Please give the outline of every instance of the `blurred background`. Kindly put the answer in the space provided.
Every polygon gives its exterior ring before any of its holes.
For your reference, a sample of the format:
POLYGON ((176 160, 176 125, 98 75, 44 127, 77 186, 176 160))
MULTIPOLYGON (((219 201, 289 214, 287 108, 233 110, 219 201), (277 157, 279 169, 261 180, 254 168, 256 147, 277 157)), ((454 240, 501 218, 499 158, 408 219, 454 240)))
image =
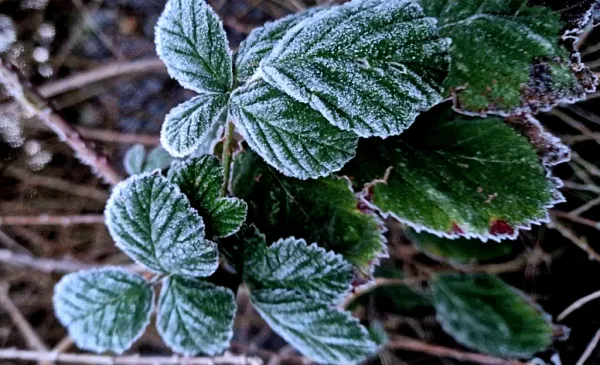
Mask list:
MULTIPOLYGON (((158 136, 165 115, 172 107, 193 96, 168 77, 154 50, 154 26, 165 4, 164 0, 0 0, 0 51, 59 113, 110 158, 112 166, 125 176, 122 160, 126 149, 139 142, 149 149, 159 145, 158 136)), ((51 303, 53 286, 64 273, 99 264, 126 264, 129 260, 116 248, 102 222, 102 212, 109 193, 108 187, 74 157, 72 150, 41 122, 26 113, 3 94, 0 98, 0 348, 56 349, 72 352, 77 351, 54 316, 51 303), (28 333, 26 327, 32 327, 34 334, 28 333)), ((555 316, 577 299, 600 289, 600 227, 600 96, 597 92, 578 104, 561 106, 538 117, 546 127, 573 149, 572 161, 555 167, 555 174, 566 181, 562 192, 568 200, 552 211, 552 227, 538 227, 515 240, 512 256, 485 264, 496 265, 503 279, 532 296, 548 313, 555 316)), ((441 331, 435 320, 434 312, 421 292, 405 287, 383 288, 363 297, 354 307, 357 315, 382 324, 388 333, 405 335, 425 341, 460 349, 459 345, 441 331)), ((209 1, 222 18, 232 46, 236 47, 252 29, 263 23, 316 4, 306 0, 215 0, 209 1)), ((241 295, 232 350, 262 357, 266 363, 301 363, 305 361, 269 329, 241 295)), ((547 362, 557 352, 565 365, 575 364, 600 326, 600 300, 583 307, 566 318, 562 323, 570 328, 570 335, 556 333, 562 339, 540 357, 547 362)), ((423 266, 435 268, 435 263, 414 249, 395 223, 389 222, 390 257, 379 274, 396 277, 417 271, 423 266)), ((393 364, 460 364, 457 360, 440 359, 424 354, 385 350, 372 363, 393 364)), ((583 59, 592 70, 600 71, 600 32, 589 28, 580 47, 583 59)), ((154 330, 150 329, 130 352, 148 354, 170 354, 154 330)), ((600 349, 596 349, 585 364, 600 364, 600 349)), ((0 359, 2 365, 17 364, 0 359)))

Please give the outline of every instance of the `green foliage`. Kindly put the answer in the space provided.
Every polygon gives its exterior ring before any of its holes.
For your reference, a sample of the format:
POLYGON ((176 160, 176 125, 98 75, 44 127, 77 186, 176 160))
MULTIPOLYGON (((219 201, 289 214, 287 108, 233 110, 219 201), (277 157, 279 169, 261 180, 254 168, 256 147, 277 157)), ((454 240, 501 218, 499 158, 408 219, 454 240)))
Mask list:
POLYGON ((534 307, 526 297, 495 276, 486 274, 446 274, 436 276, 433 281, 433 292, 437 318, 444 330, 462 344, 483 352, 505 357, 527 358, 551 345, 553 329, 549 321, 549 316, 534 307))
POLYGON ((173 159, 169 153, 165 149, 160 146, 153 148, 147 155, 143 145, 137 144, 127 150, 123 162, 126 172, 130 175, 140 174, 146 172, 151 172, 155 170, 164 170, 170 165, 173 159))
POLYGON ((80 348, 97 352, 112 351, 120 354, 130 347, 141 335, 150 321, 154 299, 154 292, 151 286, 141 276, 115 268, 106 268, 97 270, 82 271, 64 276, 55 287, 53 302, 57 318, 68 330, 71 337, 80 348))

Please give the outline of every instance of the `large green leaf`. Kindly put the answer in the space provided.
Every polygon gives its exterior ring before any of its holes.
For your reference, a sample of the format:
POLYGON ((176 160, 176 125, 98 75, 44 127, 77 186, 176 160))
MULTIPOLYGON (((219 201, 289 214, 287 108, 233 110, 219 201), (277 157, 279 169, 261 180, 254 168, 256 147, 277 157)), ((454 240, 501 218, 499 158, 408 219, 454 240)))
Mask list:
POLYGON ((287 32, 268 56, 261 61, 260 66, 264 79, 287 94, 319 111, 334 125, 362 136, 387 136, 399 134, 409 126, 420 112, 441 101, 442 82, 447 73, 449 40, 439 37, 435 19, 426 17, 418 5, 409 0, 354 0, 343 5, 323 10, 299 23, 287 32))
POLYGON ((110 233, 118 246, 133 259, 156 272, 189 276, 207 276, 213 273, 218 265, 218 252, 214 243, 204 239, 204 224, 202 218, 190 205, 189 201, 177 186, 158 174, 132 176, 115 187, 105 209, 106 223, 110 233))
POLYGON ((158 54, 165 64, 170 75, 178 81, 184 87, 202 94, 222 93, 228 91, 233 84, 232 65, 232 59, 226 34, 218 16, 204 0, 170 0, 158 21, 156 28, 156 37, 155 41, 158 54))
POLYGON ((308 245, 304 240, 291 237, 286 239, 282 239, 274 243, 266 250, 257 250, 258 253, 249 254, 249 259, 244 262, 244 275, 245 281, 250 283, 253 287, 261 289, 274 289, 272 288, 295 290, 318 301, 330 303, 337 303, 352 289, 350 284, 354 275, 352 267, 342 256, 326 250, 314 244, 308 245))
POLYGON ((214 130, 221 120, 224 113, 228 98, 228 94, 211 94, 209 95, 200 95, 189 100, 173 108, 167 115, 161 129, 161 143, 166 150, 172 155, 178 157, 183 157, 190 154, 201 145, 207 141, 214 130))
POLYGON ((82 271, 64 276, 55 287, 53 301, 56 317, 68 330, 70 336, 75 342, 79 348, 96 352, 112 351, 119 354, 125 351, 140 337, 150 321, 154 299, 154 291, 147 281, 140 276, 117 268, 106 268, 97 270, 82 271))
POLYGON ((399 138, 393 138, 385 140, 363 140, 359 146, 357 156, 342 172, 351 177, 358 186, 366 185, 363 195, 366 202, 385 214, 389 214, 419 231, 424 230, 447 238, 467 237, 499 240, 503 238, 516 238, 519 229, 548 220, 547 209, 563 199, 556 189, 557 182, 548 176, 535 150, 526 139, 497 117, 483 119, 467 117, 454 113, 449 108, 441 106, 423 115, 413 127, 399 138))
POLYGON ((249 221, 254 223, 267 236, 267 240, 272 242, 282 237, 295 236, 341 254, 349 261, 368 272, 370 265, 375 262, 384 249, 384 239, 380 231, 381 222, 371 212, 362 210, 346 179, 331 177, 303 181, 286 177, 278 173, 267 165, 253 152, 247 151, 236 158, 232 187, 235 195, 245 200, 249 205, 249 221))
POLYGON ((194 355, 201 353, 212 355, 220 353, 228 347, 233 334, 233 325, 236 308, 234 294, 228 289, 203 281, 172 276, 164 280, 159 301, 159 311, 157 317, 157 330, 169 347, 178 353, 189 355, 194 355))
POLYGON ((271 52, 276 43, 282 38, 289 29, 308 17, 313 15, 322 8, 311 8, 302 12, 292 14, 272 22, 269 22, 258 28, 254 29, 240 45, 235 56, 235 67, 237 82, 244 83, 253 76, 258 69, 260 61, 271 52))
POLYGON ((447 274, 435 276, 432 285, 437 318, 444 330, 462 344, 482 352, 504 357, 530 358, 533 354, 546 348, 552 343, 553 328, 548 320, 549 316, 531 304, 530 300, 495 276, 486 274, 447 274))
POLYGON ((342 130, 332 125, 319 113, 306 104, 299 102, 263 81, 259 80, 236 90, 231 96, 230 112, 238 130, 250 146, 255 151, 267 162, 285 175, 302 179, 326 176, 339 169, 354 156, 358 138, 353 133, 342 130))
POLYGON ((548 108, 560 102, 578 100, 584 97, 586 92, 594 91, 596 79, 575 57, 571 62, 571 56, 561 41, 562 30, 565 24, 561 21, 559 13, 542 6, 528 6, 528 0, 419 0, 428 16, 437 17, 441 36, 452 38, 450 74, 444 83, 447 95, 453 95, 456 109, 470 113, 485 113, 516 114, 523 111, 535 111, 548 108))
POLYGON ((168 173, 169 180, 178 185, 181 190, 189 199, 192 207, 196 209, 203 218, 207 236, 225 237, 235 233, 240 227, 246 218, 247 206, 243 199, 220 197, 220 190, 224 179, 223 168, 215 157, 206 155, 198 158, 189 159, 184 162, 177 162, 172 165, 168 173))
POLYGON ((251 291, 251 299, 255 308, 272 329, 303 354, 320 363, 339 364, 352 364, 360 362, 377 350, 377 344, 372 341, 368 332, 359 322, 348 313, 322 303, 307 298, 293 291, 280 289, 268 290, 251 291))

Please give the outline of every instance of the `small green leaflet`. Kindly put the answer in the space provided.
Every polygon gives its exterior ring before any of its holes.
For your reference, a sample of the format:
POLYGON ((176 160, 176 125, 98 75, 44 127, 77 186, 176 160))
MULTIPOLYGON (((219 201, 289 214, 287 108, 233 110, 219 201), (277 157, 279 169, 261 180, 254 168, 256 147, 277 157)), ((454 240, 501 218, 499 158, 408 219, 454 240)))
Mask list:
POLYGON ((514 248, 514 242, 505 241, 499 242, 488 242, 484 243, 477 239, 472 239, 460 238, 452 240, 423 232, 418 233, 413 230, 407 230, 406 234, 413 244, 426 254, 438 260, 446 260, 451 263, 460 264, 467 264, 476 262, 489 260, 506 256, 512 252, 514 248))
POLYGON ((111 235, 119 247, 133 259, 156 272, 196 277, 212 275, 218 265, 218 252, 214 243, 204 239, 204 224, 202 219, 190 205, 189 201, 176 185, 169 182, 165 177, 155 174, 144 174, 131 177, 115 187, 105 209, 106 224, 111 235))
POLYGON ((151 150, 147 155, 144 146, 141 144, 136 144, 128 149, 124 157, 124 167, 127 173, 130 175, 140 174, 146 172, 151 172, 155 170, 162 170, 168 167, 171 163, 173 159, 166 150, 159 146, 151 150))
POLYGON ((292 14, 277 20, 273 22, 269 22, 260 27, 253 30, 241 44, 235 56, 235 67, 237 82, 242 84, 252 77, 258 69, 260 61, 269 54, 275 45, 284 35, 288 30, 306 18, 313 15, 322 8, 311 8, 303 12, 292 14))
POLYGON ((384 137, 399 134, 410 126, 419 113, 430 108, 441 100, 442 82, 447 74, 449 40, 439 38, 435 19, 425 17, 419 5, 409 0, 354 0, 343 5, 323 10, 305 19, 289 30, 260 64, 262 75, 266 81, 300 102, 308 104, 323 115, 331 123, 339 128, 353 132, 363 137, 376 136, 384 137))
POLYGON ((243 200, 236 198, 219 198, 220 189, 224 179, 223 168, 215 157, 206 155, 201 157, 189 159, 184 162, 174 162, 168 173, 169 180, 178 186, 188 198, 193 208, 197 210, 204 221, 207 236, 226 237, 236 232, 240 227, 246 218, 247 206, 243 200))
POLYGON ((319 247, 314 243, 308 246, 304 240, 292 238, 282 239, 273 244, 261 254, 253 254, 244 264, 244 280, 256 288, 277 288, 295 290, 304 295, 322 302, 337 303, 352 289, 350 284, 354 275, 352 266, 339 255, 319 247))
POLYGON ((354 364, 360 362, 377 351, 378 345, 372 341, 368 332, 359 322, 348 313, 320 302, 307 298, 296 292, 282 289, 266 289, 251 292, 251 299, 255 308, 270 327, 295 348, 318 363, 343 364, 354 364))
POLYGON ((380 231, 382 224, 375 215, 368 211, 359 209, 359 203, 347 180, 343 178, 330 177, 304 181, 286 177, 276 172, 266 164, 251 150, 237 156, 233 173, 232 188, 234 195, 246 201, 249 206, 249 221, 253 222, 267 237, 268 241, 272 242, 282 237, 292 236, 305 239, 306 242, 315 242, 320 246, 338 253, 365 272, 370 273, 371 267, 384 252, 384 244, 385 240, 380 231))
POLYGON ((363 193, 364 202, 385 214, 389 214, 419 231, 423 230, 441 236, 452 238, 462 237, 499 240, 506 238, 514 239, 520 229, 529 229, 531 225, 549 221, 547 209, 563 199, 557 190, 558 182, 549 176, 535 150, 526 139, 497 117, 483 119, 467 117, 452 112, 450 108, 440 106, 421 116, 413 127, 399 138, 391 138, 384 141, 376 140, 363 140, 359 145, 357 156, 342 172, 351 178, 358 187, 366 184, 363 193))
POLYGON ((166 150, 172 155, 176 157, 183 157, 189 155, 202 144, 206 142, 215 128, 221 121, 226 108, 228 95, 226 94, 211 94, 209 95, 200 95, 189 100, 173 108, 167 115, 161 129, 161 143, 166 150))
POLYGON ((151 286, 141 276, 116 268, 106 268, 102 269, 82 271, 64 276, 55 287, 53 300, 56 316, 61 323, 67 328, 70 336, 80 349, 98 352, 112 351, 118 354, 122 353, 126 350, 140 337, 150 321, 154 299, 154 292, 151 286))
POLYGON ((252 149, 256 152, 268 163, 287 176, 303 179, 325 176, 342 168, 344 164, 354 156, 358 138, 352 133, 344 131, 332 125, 316 111, 308 106, 293 99, 261 80, 236 90, 231 96, 230 113, 238 130, 252 149))
POLYGON ((159 303, 159 311, 157 317, 157 328, 160 335, 170 348, 178 353, 191 356, 201 353, 209 355, 215 355, 225 350, 228 346, 233 334, 233 325, 236 307, 233 293, 228 289, 195 279, 189 279, 173 276, 163 280, 159 303))
POLYGON ((158 21, 156 28, 156 37, 155 41, 158 54, 165 64, 170 75, 174 78, 184 87, 202 94, 226 93, 231 87, 233 83, 232 66, 232 59, 226 34, 218 16, 204 0, 170 0, 158 21))
POLYGON ((576 56, 573 59, 561 41, 561 32, 564 26, 559 13, 543 6, 528 6, 528 1, 498 0, 420 0, 426 14, 437 18, 441 36, 452 38, 450 74, 444 83, 446 94, 454 96, 454 103, 457 110, 468 113, 497 113, 502 115, 545 110, 561 102, 572 102, 583 99, 585 94, 594 90, 597 80, 576 56))
POLYGON ((530 358, 533 354, 546 348, 552 343, 553 327, 548 321, 549 316, 536 307, 521 293, 510 287, 497 277, 489 274, 446 274, 435 276, 432 284, 436 316, 443 329, 460 343, 482 352, 504 357, 530 358))

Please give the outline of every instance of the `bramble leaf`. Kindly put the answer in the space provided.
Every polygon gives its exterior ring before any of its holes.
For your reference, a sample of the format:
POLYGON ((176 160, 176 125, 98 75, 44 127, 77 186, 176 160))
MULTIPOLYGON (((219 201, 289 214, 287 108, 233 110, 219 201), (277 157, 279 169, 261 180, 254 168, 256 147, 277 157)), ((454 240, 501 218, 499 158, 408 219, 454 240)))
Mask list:
POLYGON ((330 123, 344 130, 352 131, 362 137, 377 136, 382 137, 399 134, 410 126, 419 113, 430 108, 441 100, 442 82, 447 74, 449 40, 439 38, 435 19, 426 17, 418 5, 409 0, 354 0, 343 5, 326 9, 304 20, 285 33, 269 55, 261 61, 260 66, 264 79, 298 101, 308 104, 323 115, 330 123))
POLYGON ((363 195, 364 201, 384 214, 388 214, 418 230, 422 230, 449 238, 466 237, 497 240, 516 237, 520 228, 529 229, 531 224, 546 222, 548 218, 547 209, 563 199, 556 188, 557 182, 548 176, 535 150, 526 139, 497 117, 482 119, 469 117, 454 113, 449 108, 441 106, 421 116, 415 126, 400 137, 384 140, 363 140, 359 145, 357 156, 342 172, 351 178, 359 186, 366 183, 363 195))
POLYGON ((127 173, 130 175, 140 174, 146 172, 151 172, 155 170, 163 170, 169 166, 173 159, 167 151, 160 146, 156 147, 150 151, 147 155, 144 146, 141 144, 136 144, 128 149, 124 157, 124 167, 127 173))
POLYGON ((352 364, 360 362, 377 351, 377 344, 372 341, 368 332, 359 322, 348 313, 322 303, 307 298, 293 291, 281 289, 251 291, 251 299, 255 308, 272 329, 303 354, 319 363, 352 364))
POLYGON ((183 162, 173 163, 168 173, 169 180, 178 186, 188 198, 193 208, 197 210, 204 221, 207 236, 226 237, 236 232, 240 227, 246 218, 247 206, 243 200, 236 198, 224 198, 219 196, 220 190, 224 180, 223 169, 217 159, 212 156, 207 155, 197 158, 189 159, 183 162))
POLYGON ((346 179, 333 177, 302 181, 281 175, 268 166, 251 150, 237 156, 233 173, 232 188, 234 194, 249 204, 249 221, 254 223, 267 236, 267 240, 272 242, 282 237, 292 236, 304 239, 308 242, 315 242, 320 246, 338 253, 364 271, 370 272, 371 264, 375 263, 384 250, 385 240, 380 231, 380 220, 368 211, 359 209, 359 204, 346 179))
POLYGON ((461 238, 452 240, 423 232, 418 233, 413 230, 409 230, 406 234, 414 244, 424 253, 437 259, 442 259, 447 260, 452 263, 465 264, 497 258, 506 256, 512 252, 514 247, 514 242, 484 243, 477 239, 471 239, 461 238))
POLYGON ((232 64, 232 59, 226 34, 218 16, 204 0, 169 0, 162 14, 157 23, 155 44, 158 54, 165 64, 170 75, 174 78, 184 87, 202 94, 226 93, 233 85, 232 64))
POLYGON ((533 354, 546 348, 552 343, 553 330, 547 315, 532 305, 524 295, 507 285, 495 276, 487 274, 447 274, 435 276, 432 285, 437 318, 444 330, 462 344, 482 352, 504 357, 530 358, 533 354))
POLYGON ((268 163, 287 176, 303 179, 325 176, 339 169, 354 156, 358 138, 353 133, 341 130, 331 124, 316 111, 308 106, 295 100, 261 80, 236 90, 231 96, 230 112, 237 129, 252 149, 256 152, 268 163))
POLYGON ((213 94, 211 95, 199 95, 173 108, 167 115, 161 129, 161 143, 166 150, 172 155, 176 157, 183 157, 190 154, 203 143, 206 142, 216 125, 221 121, 221 117, 224 113, 226 107, 228 94, 213 94))
POLYGON ((154 299, 154 291, 147 281, 140 276, 117 268, 105 268, 94 270, 82 271, 64 276, 55 287, 53 301, 56 315, 61 324, 67 327, 70 336, 75 342, 79 348, 96 352, 112 351, 118 354, 122 353, 126 350, 140 337, 150 321, 154 299))
POLYGON ((559 13, 543 6, 529 6, 527 0, 475 0, 471 1, 453 0, 420 0, 426 14, 437 18, 441 36, 452 38, 450 73, 444 83, 447 95, 453 95, 456 110, 468 113, 495 113, 503 115, 542 110, 546 110, 560 102, 581 100, 587 92, 594 91, 597 79, 582 65, 577 57, 573 59, 561 41, 562 30, 565 24, 561 21, 559 13))
POLYGON ((324 8, 315 7, 299 13, 295 13, 265 24, 258 28, 254 29, 240 45, 235 55, 235 64, 236 76, 238 83, 242 84, 252 77, 258 69, 260 61, 271 52, 276 43, 284 36, 286 32, 301 21, 313 15, 324 8))
POLYGON ((214 243, 204 239, 204 224, 202 218, 190 205, 189 201, 176 185, 169 182, 165 177, 156 174, 133 176, 115 187, 105 209, 106 223, 110 233, 117 245, 134 260, 146 266, 152 271, 187 276, 207 276, 213 273, 218 265, 218 252, 214 243))
POLYGON ((194 355, 201 353, 212 355, 218 354, 227 348, 233 335, 233 325, 236 308, 234 296, 230 290, 204 281, 173 276, 164 279, 159 302, 159 311, 157 317, 157 328, 160 335, 170 348, 179 353, 186 355, 194 355))
POLYGON ((339 255, 319 247, 315 244, 307 245, 304 240, 291 238, 281 239, 273 244, 261 254, 251 254, 249 259, 244 262, 244 277, 246 282, 250 283, 253 287, 261 289, 274 289, 272 288, 295 290, 304 295, 318 301, 330 303, 337 303, 346 295, 351 288, 350 284, 354 275, 351 265, 339 255))

